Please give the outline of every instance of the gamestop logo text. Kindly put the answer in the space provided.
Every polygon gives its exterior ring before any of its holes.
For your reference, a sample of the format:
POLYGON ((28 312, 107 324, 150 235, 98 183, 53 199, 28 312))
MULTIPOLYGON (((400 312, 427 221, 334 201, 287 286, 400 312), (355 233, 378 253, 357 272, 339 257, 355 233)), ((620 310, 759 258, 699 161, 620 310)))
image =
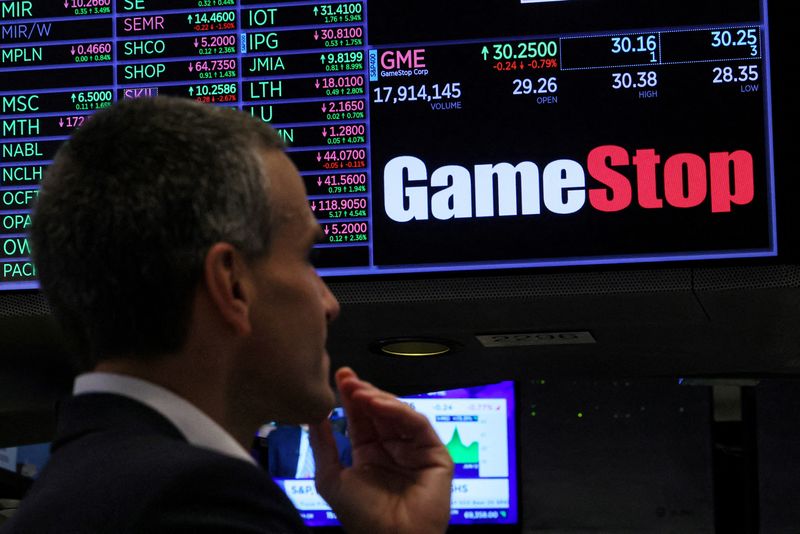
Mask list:
POLYGON ((572 214, 583 208, 588 200, 590 207, 602 212, 616 212, 628 208, 634 201, 644 209, 681 208, 694 208, 709 199, 711 213, 730 213, 732 206, 749 204, 754 198, 754 175, 752 154, 744 150, 710 153, 707 160, 696 154, 682 152, 663 159, 654 149, 637 149, 633 157, 621 146, 604 145, 591 150, 587 157, 586 170, 579 162, 568 159, 553 160, 542 169, 533 162, 482 164, 474 165, 474 172, 460 165, 445 165, 430 173, 422 160, 412 156, 398 156, 389 161, 384 168, 384 205, 387 216, 398 223, 416 220, 504 216, 539 215, 543 208, 555 214, 572 214), (633 182, 618 169, 631 166, 635 168, 633 182), (587 171, 591 180, 587 187, 587 171))

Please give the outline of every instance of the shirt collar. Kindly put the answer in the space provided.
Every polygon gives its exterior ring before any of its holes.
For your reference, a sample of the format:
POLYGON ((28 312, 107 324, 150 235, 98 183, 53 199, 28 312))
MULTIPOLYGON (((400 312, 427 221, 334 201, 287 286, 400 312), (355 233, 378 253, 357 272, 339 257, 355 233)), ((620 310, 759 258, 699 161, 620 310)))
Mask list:
POLYGON ((76 378, 73 390, 74 395, 90 393, 111 393, 127 397, 142 403, 159 413, 177 427, 190 444, 208 449, 255 464, 255 460, 233 437, 211 418, 185 399, 161 386, 142 379, 120 374, 101 372, 93 372, 80 375, 76 378))

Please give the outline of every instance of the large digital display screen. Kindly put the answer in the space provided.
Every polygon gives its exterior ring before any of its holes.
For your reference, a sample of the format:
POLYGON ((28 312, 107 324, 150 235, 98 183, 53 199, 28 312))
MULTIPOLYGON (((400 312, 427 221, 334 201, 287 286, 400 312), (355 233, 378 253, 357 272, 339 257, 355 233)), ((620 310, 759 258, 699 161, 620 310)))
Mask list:
POLYGON ((178 0, 0 0, 0 289, 36 288, 36 273, 26 235, 38 185, 59 144, 96 111, 120 99, 169 94, 241 109, 277 128, 308 189, 310 206, 323 228, 318 267, 323 277, 764 257, 777 256, 768 9, 766 0, 699 1, 581 0, 505 0, 489 3, 336 1, 178 0))
MULTIPOLYGON (((516 420, 513 381, 435 392, 400 398, 426 416, 449 451, 455 463, 454 477, 451 488, 451 524, 514 524, 518 522, 519 505, 518 500, 516 442, 516 420)), ((306 431, 297 425, 286 426, 266 424, 255 441, 253 455, 286 493, 308 526, 334 526, 339 524, 335 514, 315 489, 313 462, 306 431)), ((331 417, 342 464, 348 466, 352 461, 346 420, 339 411, 331 417)))

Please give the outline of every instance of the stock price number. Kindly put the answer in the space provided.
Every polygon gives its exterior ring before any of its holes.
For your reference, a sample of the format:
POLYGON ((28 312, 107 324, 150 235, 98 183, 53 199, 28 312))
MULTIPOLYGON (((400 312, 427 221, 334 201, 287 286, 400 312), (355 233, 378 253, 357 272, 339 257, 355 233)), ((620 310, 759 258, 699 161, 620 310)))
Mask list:
POLYGON ((110 54, 112 51, 112 45, 109 41, 105 43, 94 43, 73 45, 71 48, 71 54, 78 56, 104 54, 110 54))
POLYGON ((651 63, 657 61, 656 52, 658 45, 657 37, 653 34, 648 35, 628 36, 617 36, 611 37, 611 52, 614 54, 649 53, 651 63))
POLYGON ((558 53, 558 44, 556 40, 550 41, 542 41, 522 42, 514 44, 510 43, 493 44, 491 50, 486 46, 482 47, 481 54, 484 61, 491 59, 496 61, 501 60, 531 59, 556 57, 558 53))
POLYGON ((639 71, 634 73, 628 72, 617 73, 619 72, 612 73, 612 79, 611 88, 616 90, 623 89, 629 89, 652 88, 656 87, 658 83, 656 71, 639 71))
POLYGON ((513 80, 513 95, 547 94, 553 94, 557 92, 558 86, 556 77, 550 77, 546 78, 542 77, 535 80, 528 78, 513 80))
POLYGON ((235 95, 237 92, 237 88, 236 84, 230 83, 218 84, 196 85, 188 88, 190 96, 206 96, 213 95, 211 96, 224 95, 235 95))
POLYGON ((716 67, 712 68, 713 78, 713 83, 718 84, 758 81, 759 77, 758 65, 740 65, 734 68, 730 66, 716 67))
POLYGON ((111 7, 111 0, 65 0, 63 4, 66 9, 72 9, 75 16, 76 15, 87 15, 108 14, 112 12, 111 7))
POLYGON ((324 46, 328 48, 334 47, 353 46, 361 46, 363 43, 363 27, 345 27, 343 28, 332 28, 319 30, 314 32, 315 40, 319 37, 324 43, 324 46))
POLYGON ((236 43, 236 37, 232 34, 222 35, 204 36, 194 39, 194 47, 203 49, 208 48, 234 47, 236 43))
POLYGON ((757 29, 753 28, 748 29, 728 30, 715 30, 711 31, 711 47, 716 48, 743 47, 749 47, 751 56, 758 56, 758 34, 757 29))
POLYGON ((366 174, 345 174, 343 175, 329 175, 324 178, 320 177, 317 181, 317 185, 321 186, 323 183, 328 186, 352 186, 357 185, 366 187, 366 174))
POLYGON ((235 70, 237 66, 236 59, 217 59, 213 60, 206 60, 191 62, 189 64, 189 71, 195 70, 193 71, 201 72, 235 70))
POLYGON ((102 91, 84 91, 70 94, 70 100, 75 106, 75 110, 91 110, 104 108, 110 106, 112 101, 113 96, 112 91, 108 90, 102 91))
POLYGON ((313 8, 314 15, 328 17, 336 15, 348 15, 361 14, 363 10, 363 6, 359 3, 345 3, 337 6, 328 4, 313 8))
POLYGON ((188 22, 193 25, 215 23, 230 23, 236 21, 236 11, 219 11, 217 12, 205 12, 189 14, 187 17, 188 22))
POLYGON ((343 52, 322 54, 320 57, 320 61, 323 65, 327 64, 348 63, 363 63, 363 51, 351 51, 349 52, 343 52))
POLYGON ((325 235, 325 241, 328 243, 341 243, 364 242, 368 240, 367 230, 368 226, 366 222, 348 222, 346 223, 332 223, 323 225, 323 231, 325 235))
POLYGON ((65 1, 65 8, 73 8, 96 7, 105 7, 111 5, 111 0, 70 0, 69 2, 65 1))

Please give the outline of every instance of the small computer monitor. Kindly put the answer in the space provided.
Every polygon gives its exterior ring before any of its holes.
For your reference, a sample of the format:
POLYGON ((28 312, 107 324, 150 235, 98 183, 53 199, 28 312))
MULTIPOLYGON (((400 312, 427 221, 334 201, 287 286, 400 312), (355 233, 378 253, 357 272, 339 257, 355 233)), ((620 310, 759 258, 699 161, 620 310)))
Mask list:
MULTIPOLYGON (((485 524, 517 524, 519 516, 517 467, 515 389, 512 381, 404 396, 400 399, 428 418, 456 463, 451 492, 451 525, 485 524)), ((316 490, 313 474, 304 467, 311 453, 304 430, 299 425, 277 425, 264 426, 256 436, 254 455, 261 465, 270 472, 277 483, 286 493, 309 527, 339 526, 335 513, 316 490)), ((352 460, 345 413, 338 408, 331 416, 342 465, 348 465, 352 460)))

